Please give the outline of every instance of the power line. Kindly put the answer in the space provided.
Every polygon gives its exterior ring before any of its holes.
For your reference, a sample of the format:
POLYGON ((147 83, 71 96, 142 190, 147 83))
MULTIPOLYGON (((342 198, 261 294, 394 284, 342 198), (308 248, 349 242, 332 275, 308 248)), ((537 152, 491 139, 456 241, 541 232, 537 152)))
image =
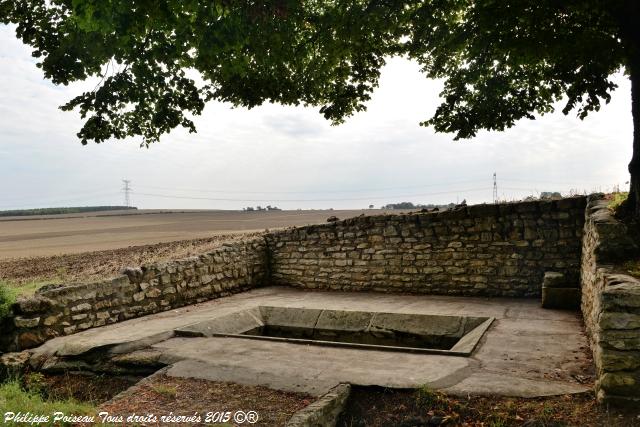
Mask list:
POLYGON ((135 192, 136 195, 165 198, 199 200, 222 201, 245 202, 326 202, 349 201, 378 200, 387 200, 391 199, 419 197, 441 195, 464 193, 483 191, 488 191, 490 188, 485 187, 478 188, 458 190, 439 192, 415 194, 393 195, 374 197, 341 198, 329 199, 252 199, 230 198, 218 198, 191 196, 172 195, 152 193, 135 192))
POLYGON ((477 183, 480 179, 472 179, 474 180, 454 181, 411 186, 393 187, 388 187, 340 190, 315 190, 293 191, 253 191, 221 190, 185 188, 149 186, 143 185, 137 185, 137 188, 150 189, 207 193, 238 194, 306 194, 329 193, 358 193, 370 191, 391 191, 407 189, 415 189, 435 187, 441 187, 460 184, 477 183))
POLYGON ((571 182, 567 181, 560 181, 533 179, 508 178, 507 178, 501 178, 502 181, 514 182, 531 183, 536 183, 556 185, 564 185, 569 186, 584 185, 585 180, 581 182, 575 181, 571 182))
POLYGON ((123 178, 122 183, 123 181, 123 186, 122 190, 124 193, 125 201, 125 205, 126 207, 130 207, 130 193, 132 192, 132 188, 130 186, 131 181, 123 178))

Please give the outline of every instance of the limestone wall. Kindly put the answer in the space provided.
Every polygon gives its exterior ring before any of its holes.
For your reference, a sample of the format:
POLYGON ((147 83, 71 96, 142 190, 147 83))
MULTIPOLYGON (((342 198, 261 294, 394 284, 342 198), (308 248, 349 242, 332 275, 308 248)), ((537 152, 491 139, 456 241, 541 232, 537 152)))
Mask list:
POLYGON ((260 237, 221 246, 208 253, 191 258, 126 270, 124 274, 111 280, 77 285, 45 287, 30 298, 20 300, 14 306, 13 331, 3 331, 4 347, 13 350, 35 347, 50 338, 149 314, 209 300, 263 285, 268 276, 268 260, 264 238, 260 237))
POLYGON ((554 201, 541 201, 494 205, 475 205, 452 211, 400 215, 364 216, 326 224, 294 228, 266 235, 271 259, 272 283, 311 289, 366 290, 388 292, 407 292, 461 295, 532 297, 540 295, 543 273, 550 270, 564 273, 578 280, 586 198, 577 197, 554 201))
POLYGON ((586 198, 577 197, 555 201, 542 201, 495 205, 478 205, 445 212, 359 217, 333 223, 276 231, 252 240, 230 244, 198 257, 128 270, 125 275, 102 282, 43 288, 33 297, 19 301, 14 307, 14 317, 0 336, 0 349, 22 349, 36 346, 50 338, 215 298, 266 284, 279 284, 308 288, 468 295, 530 297, 540 296, 543 273, 551 270, 578 277, 586 198))
POLYGON ((638 253, 638 246, 629 236, 626 226, 613 218, 605 200, 600 196, 590 196, 587 204, 582 256, 581 283, 582 291, 582 311, 594 358, 597 376, 596 390, 599 401, 618 402, 640 401, 640 281, 630 276, 616 272, 616 263, 638 253))
POLYGON ((51 338, 215 298, 267 284, 289 285, 309 289, 359 290, 460 295, 535 297, 540 295, 543 275, 547 271, 555 271, 580 280, 582 296, 581 306, 597 372, 596 392, 600 401, 640 401, 640 280, 620 273, 615 264, 640 252, 625 226, 612 217, 605 200, 596 195, 558 200, 472 206, 446 212, 359 217, 326 224, 294 228, 268 233, 258 238, 228 244, 197 257, 128 270, 122 276, 103 282, 47 287, 14 305, 14 316, 0 324, 0 350, 16 350, 34 347, 51 338))

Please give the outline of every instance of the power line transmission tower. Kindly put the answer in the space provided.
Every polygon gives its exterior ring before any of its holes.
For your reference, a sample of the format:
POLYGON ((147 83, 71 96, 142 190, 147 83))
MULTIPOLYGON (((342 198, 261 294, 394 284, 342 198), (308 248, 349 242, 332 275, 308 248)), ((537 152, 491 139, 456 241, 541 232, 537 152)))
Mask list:
POLYGON ((494 204, 498 203, 498 198, 497 181, 496 174, 494 171, 493 178, 493 198, 494 204))
POLYGON ((125 205, 126 207, 130 207, 130 194, 132 190, 130 186, 131 182, 130 180, 123 179, 122 182, 123 182, 123 186, 122 191, 124 192, 125 198, 125 205))

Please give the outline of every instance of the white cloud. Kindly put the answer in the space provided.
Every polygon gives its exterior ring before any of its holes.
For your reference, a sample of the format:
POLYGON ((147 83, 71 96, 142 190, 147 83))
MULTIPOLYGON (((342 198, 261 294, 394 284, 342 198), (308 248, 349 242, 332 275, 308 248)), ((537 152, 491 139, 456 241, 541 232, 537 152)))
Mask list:
POLYGON ((149 149, 140 148, 135 140, 81 146, 75 135, 82 123, 77 114, 62 112, 58 107, 83 89, 92 86, 90 82, 59 88, 44 80, 31 55, 7 27, 0 27, 0 181, 0 209, 57 205, 122 203, 120 180, 127 177, 133 181, 135 205, 146 208, 237 208, 266 202, 174 199, 139 194, 146 193, 229 199, 268 199, 285 208, 356 207, 405 200, 417 202, 445 202, 465 198, 472 203, 491 200, 491 175, 497 171, 501 195, 514 198, 535 191, 607 188, 627 180, 626 166, 631 156, 632 132, 629 85, 623 76, 615 77, 620 86, 611 103, 583 121, 556 112, 533 121, 525 120, 503 133, 483 132, 472 141, 453 142, 451 135, 436 134, 432 129, 417 126, 436 110, 441 83, 424 79, 416 64, 396 57, 384 68, 380 85, 367 109, 342 125, 334 128, 313 108, 267 105, 247 111, 212 102, 196 120, 198 134, 177 130, 149 149), (282 199, 321 200, 316 202, 283 202, 282 199), (479 189, 483 191, 455 191, 479 189))

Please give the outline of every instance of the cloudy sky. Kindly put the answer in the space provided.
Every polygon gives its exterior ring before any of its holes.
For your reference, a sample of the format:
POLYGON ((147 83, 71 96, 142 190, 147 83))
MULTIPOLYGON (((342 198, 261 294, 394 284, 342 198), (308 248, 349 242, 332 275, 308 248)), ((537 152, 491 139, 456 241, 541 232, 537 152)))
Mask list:
POLYGON ((545 191, 607 191, 618 185, 623 189, 628 178, 626 167, 631 155, 632 127, 630 108, 630 85, 622 75, 615 77, 619 86, 610 104, 583 121, 559 112, 519 123, 504 133, 483 133, 473 140, 454 142, 452 137, 417 125, 431 116, 438 104, 439 82, 427 80, 414 62, 392 58, 382 72, 381 85, 368 105, 368 110, 349 119, 346 124, 334 128, 313 108, 297 108, 268 105, 251 110, 231 109, 229 105, 212 102, 196 120, 197 135, 177 130, 148 149, 139 147, 139 140, 118 141, 82 146, 75 135, 82 125, 77 112, 61 112, 57 107, 87 87, 87 83, 59 88, 44 80, 28 48, 15 38, 11 27, 0 26, 0 210, 18 208, 123 204, 122 179, 132 180, 132 204, 141 208, 196 208, 235 209, 251 205, 276 205, 283 208, 358 208, 402 201, 418 203, 445 203, 465 199, 470 203, 492 201, 492 175, 496 171, 500 198, 513 199, 545 191))

